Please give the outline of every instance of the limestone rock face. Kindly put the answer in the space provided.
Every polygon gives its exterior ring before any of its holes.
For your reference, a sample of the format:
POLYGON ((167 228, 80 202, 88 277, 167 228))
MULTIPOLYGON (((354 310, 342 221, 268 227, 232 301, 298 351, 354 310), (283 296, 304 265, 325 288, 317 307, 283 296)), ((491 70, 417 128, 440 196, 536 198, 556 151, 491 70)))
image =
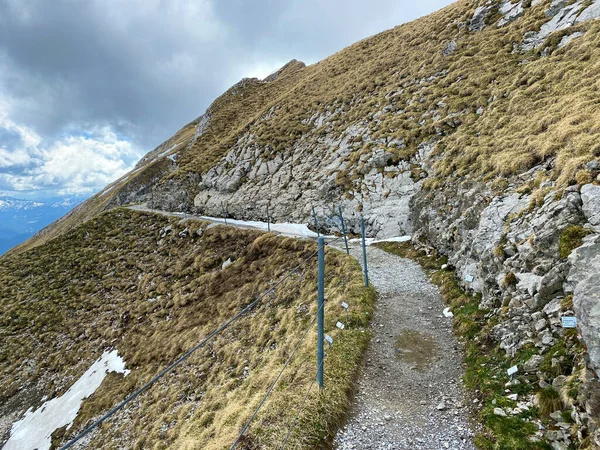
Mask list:
MULTIPOLYGON (((538 47, 542 45, 548 36, 557 31, 563 30, 586 21, 597 19, 600 15, 600 1, 596 0, 591 3, 581 0, 569 4, 564 0, 553 0, 548 9, 546 9, 545 15, 551 19, 542 25, 538 32, 529 32, 524 36, 524 40, 521 49, 527 51, 538 47)), ((582 34, 577 35, 573 34, 570 39, 581 36, 582 34)), ((569 40, 561 43, 563 47, 569 40)))
MULTIPOLYGON (((581 190, 582 206, 583 211, 589 223, 594 227, 600 227, 600 186, 589 184, 583 186, 581 190)), ((596 230, 600 232, 600 229, 596 230)))
POLYGON ((600 374, 600 236, 595 234, 584 239, 584 244, 573 252, 569 258, 572 265, 567 281, 574 295, 573 303, 579 322, 580 329, 587 346, 591 365, 600 374))
POLYGON ((337 230, 337 207, 342 206, 348 229, 358 233, 360 211, 364 211, 369 233, 378 237, 390 237, 411 234, 413 230, 410 218, 410 201, 414 194, 420 190, 421 182, 412 178, 409 163, 402 161, 398 165, 390 164, 393 154, 388 153, 382 145, 361 161, 362 178, 355 183, 356 190, 349 196, 341 190, 335 172, 347 166, 346 159, 352 151, 351 139, 366 131, 359 128, 352 128, 341 140, 325 139, 317 150, 300 141, 292 150, 268 159, 266 152, 255 144, 252 135, 247 135, 214 167, 201 177, 199 191, 194 200, 194 208, 202 214, 220 216, 225 208, 228 215, 253 220, 266 220, 266 209, 268 204, 271 220, 312 223, 312 207, 314 206, 320 226, 325 230, 337 230))
MULTIPOLYGON (((563 231, 574 224, 598 232, 600 185, 571 186, 560 192, 553 190, 553 184, 547 184, 546 195, 532 206, 532 199, 529 195, 516 193, 509 188, 503 193, 493 192, 491 185, 464 182, 459 185, 448 185, 436 192, 419 191, 412 199, 413 243, 430 247, 448 256, 464 287, 483 294, 480 306, 499 319, 492 332, 497 344, 509 355, 514 355, 522 348, 533 345, 543 355, 564 338, 561 317, 577 315, 578 328, 588 352, 589 378, 585 378, 575 417, 593 434, 597 432, 600 409, 595 387, 599 384, 595 374, 600 372, 600 258, 600 234, 594 233, 585 238, 582 246, 574 250, 567 261, 559 256, 558 245, 563 231), (563 300, 569 293, 574 293, 573 306, 563 300)), ((541 356, 536 355, 524 364, 524 371, 538 374, 541 386, 555 386, 561 390, 565 384, 563 378, 540 372, 541 356)), ((547 169, 540 165, 522 176, 533 179, 547 169)), ((551 364, 560 364, 560 358, 551 364)))
POLYGON ((506 25, 512 22, 520 17, 524 14, 525 10, 523 6, 523 1, 515 3, 509 0, 504 0, 500 6, 499 10, 503 16, 498 23, 498 26, 501 27, 506 25))
POLYGON ((493 6, 491 5, 489 6, 481 6, 476 9, 470 22, 469 29, 471 31, 481 31, 485 26, 485 20, 493 10, 493 6))

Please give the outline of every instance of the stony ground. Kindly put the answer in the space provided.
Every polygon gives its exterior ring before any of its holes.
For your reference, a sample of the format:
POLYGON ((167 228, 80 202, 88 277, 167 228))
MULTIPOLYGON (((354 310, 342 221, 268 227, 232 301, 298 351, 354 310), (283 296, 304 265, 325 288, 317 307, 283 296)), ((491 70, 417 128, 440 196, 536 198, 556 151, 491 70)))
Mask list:
MULTIPOLYGON (((473 434, 467 418, 468 412, 461 385, 462 367, 461 348, 452 335, 452 319, 444 317, 442 299, 437 289, 428 280, 419 265, 412 261, 394 256, 374 247, 369 247, 367 252, 370 280, 380 295, 372 324, 373 337, 359 381, 353 410, 346 426, 341 429, 334 441, 334 449, 475 449, 472 440, 473 434)), ((351 249, 352 254, 360 260, 361 250, 357 247, 351 249)))

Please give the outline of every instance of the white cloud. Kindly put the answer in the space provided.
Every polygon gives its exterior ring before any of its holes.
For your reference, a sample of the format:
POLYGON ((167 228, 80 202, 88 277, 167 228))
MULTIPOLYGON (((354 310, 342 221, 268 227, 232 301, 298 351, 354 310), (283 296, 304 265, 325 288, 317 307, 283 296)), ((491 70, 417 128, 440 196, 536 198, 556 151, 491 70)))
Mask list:
POLYGON ((10 151, 0 147, 0 168, 10 168, 16 166, 24 166, 30 164, 32 160, 30 156, 27 152, 22 149, 19 149, 15 151, 10 151))
POLYGON ((241 75, 241 77, 250 78, 254 78, 263 79, 269 75, 280 69, 284 65, 289 61, 261 62, 259 61, 250 66, 241 68, 239 72, 241 75))
POLYGON ((4 173, 0 173, 0 188, 9 191, 52 191, 58 194, 88 194, 98 190, 130 171, 142 154, 141 150, 128 141, 117 136, 109 127, 87 130, 83 133, 66 135, 48 144, 33 132, 25 127, 12 126, 11 130, 20 132, 23 147, 12 149, 0 148, 0 168, 4 173))

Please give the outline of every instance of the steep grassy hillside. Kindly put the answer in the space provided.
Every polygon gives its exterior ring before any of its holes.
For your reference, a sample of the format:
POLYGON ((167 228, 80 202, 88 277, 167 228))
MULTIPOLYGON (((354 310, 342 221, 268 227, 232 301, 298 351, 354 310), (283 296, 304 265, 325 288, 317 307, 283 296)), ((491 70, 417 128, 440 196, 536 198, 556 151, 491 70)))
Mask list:
POLYGON ((244 131, 249 130, 257 147, 267 149, 273 156, 291 148, 297 141, 309 138, 317 145, 319 135, 340 136, 351 124, 368 122, 371 142, 357 148, 355 158, 378 143, 378 139, 403 141, 396 151, 399 158, 407 158, 424 141, 437 138, 436 152, 440 159, 436 166, 441 177, 471 175, 489 177, 523 172, 546 159, 558 157, 553 177, 565 183, 573 180, 582 163, 597 157, 600 113, 596 99, 600 69, 599 22, 588 21, 550 35, 539 48, 525 52, 515 51, 527 32, 536 31, 549 20, 545 12, 551 2, 524 2, 525 15, 502 28, 495 23, 503 16, 495 9, 486 20, 489 25, 480 32, 470 31, 469 24, 476 6, 485 5, 486 1, 459 1, 440 11, 359 42, 320 62, 279 80, 287 88, 272 89, 269 83, 249 79, 231 90, 210 108, 216 111, 235 101, 238 116, 211 114, 208 130, 218 130, 219 141, 214 141, 214 133, 206 133, 184 152, 177 175, 193 172, 202 173, 231 148, 244 131), (564 35, 585 31, 584 36, 559 49, 558 45, 564 35), (316 115, 328 115, 326 127, 310 120, 316 115), (450 53, 443 51, 450 42, 457 48, 450 53), (270 94, 266 103, 262 96, 263 91, 270 94))
MULTIPOLYGON (((60 237, 28 251, 0 258, 0 413, 0 440, 8 437, 8 427, 30 407, 38 407, 45 398, 61 396, 106 349, 117 349, 131 373, 125 377, 111 372, 97 391, 84 402, 71 430, 60 429, 52 436, 57 444, 72 436, 135 390, 270 287, 316 250, 316 243, 249 231, 118 209, 100 215, 60 237), (234 262, 223 268, 226 260, 234 262)), ((111 448, 120 444, 133 448, 224 448, 232 443, 316 313, 316 261, 314 257, 253 310, 93 433, 89 448, 111 448)), ((327 389, 321 397, 314 389, 308 399, 308 413, 302 415, 288 448, 306 447, 323 443, 343 416, 356 367, 370 336, 364 329, 372 312, 373 291, 363 288, 359 264, 340 252, 327 250, 327 287, 326 328, 336 341, 328 352, 325 370, 327 389), (341 298, 352 305, 347 327, 343 332, 335 328, 341 298)), ((270 398, 255 420, 244 442, 247 448, 271 448, 281 443, 296 411, 289 406, 299 404, 316 371, 316 330, 314 326, 270 398)))

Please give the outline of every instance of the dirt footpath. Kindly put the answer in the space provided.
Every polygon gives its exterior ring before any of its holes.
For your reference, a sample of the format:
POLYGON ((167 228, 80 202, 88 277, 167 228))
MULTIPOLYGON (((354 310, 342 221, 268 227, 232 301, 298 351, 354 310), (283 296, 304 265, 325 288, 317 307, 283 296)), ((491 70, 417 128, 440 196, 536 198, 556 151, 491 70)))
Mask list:
MULTIPOLYGON (((474 449, 472 432, 467 418, 468 412, 464 403, 462 383, 462 350, 452 334, 452 319, 444 317, 442 300, 437 288, 430 283, 417 263, 387 253, 375 247, 367 247, 370 281, 379 293, 372 325, 373 337, 360 378, 352 414, 348 422, 335 438, 334 448, 341 450, 358 449, 474 449)), ((361 261, 361 249, 357 245, 350 252, 361 261)))

